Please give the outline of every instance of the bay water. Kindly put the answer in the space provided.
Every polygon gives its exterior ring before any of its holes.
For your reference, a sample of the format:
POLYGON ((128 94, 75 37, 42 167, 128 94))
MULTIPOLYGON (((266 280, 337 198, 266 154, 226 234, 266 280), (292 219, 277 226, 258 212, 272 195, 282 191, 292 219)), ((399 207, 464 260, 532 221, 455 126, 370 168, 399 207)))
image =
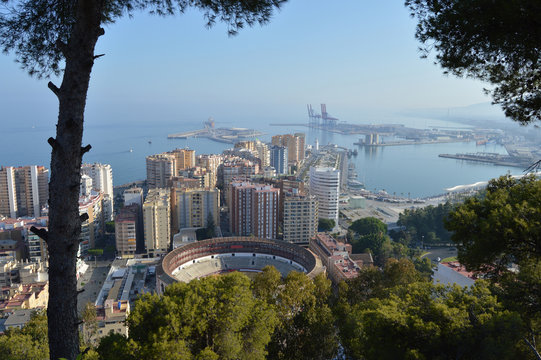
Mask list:
MULTIPOLYGON (((482 151, 505 154, 505 148, 496 144, 477 146, 475 142, 413 145, 366 148, 354 145, 362 135, 343 135, 301 126, 271 126, 269 121, 240 121, 216 122, 216 127, 242 127, 255 129, 266 133, 258 138, 262 141, 270 141, 271 135, 301 132, 306 133, 306 143, 313 146, 317 138, 320 145, 333 144, 350 149, 358 149, 358 156, 349 158, 355 165, 360 181, 365 183, 367 190, 384 190, 391 194, 415 197, 426 197, 444 193, 446 188, 483 181, 508 173, 521 174, 524 169, 442 158, 437 156, 442 153, 471 153, 482 151)), ((84 156, 83 162, 98 162, 110 164, 113 169, 114 184, 118 185, 146 178, 146 156, 185 147, 193 149, 199 154, 220 153, 233 145, 214 141, 204 138, 168 139, 166 135, 203 128, 202 121, 189 121, 153 120, 145 123, 124 121, 96 124, 89 122, 85 125, 84 145, 91 144, 93 149, 84 156)), ((0 144, 0 166, 43 165, 49 168, 50 158, 50 148, 46 141, 48 137, 54 136, 54 125, 33 125, 12 123, 5 126, 0 144)), ((439 127, 464 128, 468 126, 447 121, 397 116, 393 118, 377 119, 371 122, 402 123, 409 127, 425 128, 439 127)), ((305 118, 287 121, 280 120, 281 123, 305 123, 305 118)))

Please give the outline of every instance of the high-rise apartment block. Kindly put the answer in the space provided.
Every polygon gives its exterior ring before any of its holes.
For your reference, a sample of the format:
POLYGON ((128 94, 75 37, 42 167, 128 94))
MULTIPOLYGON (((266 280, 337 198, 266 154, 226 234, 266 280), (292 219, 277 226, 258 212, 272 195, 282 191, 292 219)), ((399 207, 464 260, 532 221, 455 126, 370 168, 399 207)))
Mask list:
POLYGON ((145 247, 144 243, 143 220, 143 189, 136 187, 125 190, 123 194, 125 207, 132 205, 137 205, 138 209, 138 220, 137 224, 139 227, 137 231, 139 235, 136 237, 137 243, 137 252, 143 252, 145 247))
POLYGON ((139 216, 140 209, 138 203, 132 203, 131 205, 125 206, 115 218, 115 232, 116 248, 119 255, 124 258, 133 258, 137 249, 137 239, 143 235, 139 232, 141 228, 139 224, 140 219, 139 216))
POLYGON ((253 141, 240 141, 235 144, 235 148, 242 148, 250 150, 259 159, 261 168, 264 168, 270 165, 270 154, 269 147, 264 143, 259 140, 253 141))
POLYGON ((263 238, 275 239, 278 235, 279 203, 280 190, 267 185, 255 185, 249 182, 232 182, 230 188, 230 229, 234 234, 244 236, 252 235, 263 238))
POLYGON ((283 135, 277 135, 272 137, 272 145, 285 146, 288 150, 288 162, 291 164, 295 164, 303 160, 304 160, 305 150, 305 134, 301 133, 296 133, 293 135, 289 134, 283 135))
POLYGON ((338 226, 339 203, 340 183, 340 171, 333 168, 323 167, 310 167, 310 194, 315 195, 319 202, 319 218, 326 219, 333 219, 338 226))
POLYGON ((217 227, 220 222, 220 190, 216 188, 201 188, 197 189, 175 188, 172 191, 172 226, 174 234, 178 233, 180 229, 194 227, 205 227, 210 216, 217 227))
POLYGON ((80 186, 80 196, 88 196, 92 193, 92 189, 93 183, 92 178, 86 175, 82 175, 81 177, 80 186))
POLYGON ((148 255, 152 257, 164 254, 168 251, 171 238, 170 214, 171 210, 170 197, 170 192, 164 189, 150 189, 143 205, 144 232, 145 246, 148 255))
POLYGON ((170 179, 175 175, 175 156, 166 152, 161 154, 152 155, 146 157, 147 182, 150 189, 157 188, 166 188, 170 179))
MULTIPOLYGON (((48 258, 47 245, 45 241, 35 234, 28 230, 27 235, 27 240, 29 253, 29 257, 31 262, 39 262, 46 263, 48 262, 48 258)), ((47 227, 38 227, 39 229, 43 229, 47 230, 47 227)))
POLYGON ((297 243, 308 243, 310 239, 317 234, 318 222, 318 207, 319 203, 314 195, 303 195, 296 191, 284 193, 283 200, 283 240, 288 242, 297 243))
POLYGON ((196 165, 195 158, 195 150, 187 149, 176 149, 170 152, 175 158, 175 176, 178 175, 178 171, 184 169, 192 168, 196 165))
POLYGON ((219 182, 222 184, 224 189, 228 189, 231 182, 235 179, 245 179, 249 180, 254 175, 259 174, 259 168, 258 164, 251 161, 244 159, 235 158, 228 159, 224 161, 219 170, 220 176, 219 182))
POLYGON ((2 215, 14 218, 19 217, 39 217, 41 214, 41 209, 47 204, 48 196, 48 170, 42 166, 26 166, 22 167, 0 167, 0 215, 2 215))
POLYGON ((80 250, 83 252, 95 246, 95 243, 98 237, 102 235, 104 231, 104 216, 102 207, 104 194, 100 192, 92 192, 92 194, 88 196, 81 196, 79 199, 79 215, 86 214, 88 215, 88 219, 81 224, 80 245, 80 250))
POLYGON ((218 155, 212 154, 214 155, 200 155, 196 157, 197 165, 201 167, 206 169, 209 174, 209 187, 213 188, 217 185, 218 171, 219 166, 223 163, 223 155, 218 155))
MULTIPOLYGON (((112 167, 108 164, 93 163, 95 164, 82 164, 81 169, 81 174, 90 177, 92 180, 92 188, 99 192, 103 193, 103 214, 105 222, 113 220, 113 201, 114 197, 113 180, 112 167)), ((83 185, 81 182, 81 188, 83 185)))
POLYGON ((146 157, 147 179, 149 188, 165 188, 170 186, 170 181, 173 177, 178 176, 181 170, 193 168, 196 164, 195 157, 195 151, 188 149, 176 149, 172 151, 149 156, 146 157))
POLYGON ((174 183, 179 183, 180 178, 183 178, 188 181, 192 179, 197 181, 198 187, 210 187, 211 183, 215 183, 215 179, 213 174, 205 168, 197 166, 187 169, 179 170, 179 174, 180 176, 172 178, 169 184, 170 187, 175 187, 174 183))
POLYGON ((278 145, 272 145, 270 149, 270 164, 276 171, 276 175, 286 175, 288 172, 288 151, 287 147, 278 145))
POLYGON ((111 166, 108 164, 93 163, 95 164, 82 164, 81 169, 81 174, 89 176, 92 180, 92 184, 93 188, 105 194, 112 198, 113 196, 113 175, 111 166))
POLYGON ((0 170, 0 214, 7 217, 16 218, 18 214, 17 213, 17 203, 14 168, 12 167, 2 167, 0 170))

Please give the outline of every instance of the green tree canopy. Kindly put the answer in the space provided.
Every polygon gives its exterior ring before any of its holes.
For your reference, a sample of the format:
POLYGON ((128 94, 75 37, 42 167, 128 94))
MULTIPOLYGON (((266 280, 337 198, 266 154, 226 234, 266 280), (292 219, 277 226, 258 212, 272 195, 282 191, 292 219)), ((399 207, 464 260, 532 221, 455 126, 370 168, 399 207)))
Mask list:
POLYGON ((331 231, 335 226, 336 225, 334 219, 328 219, 320 218, 318 222, 318 230, 321 231, 331 231))
POLYGON ((40 360, 47 359, 49 356, 47 337, 47 315, 43 312, 35 312, 32 316, 29 322, 21 329, 10 329, 2 336, 0 336, 0 359, 11 360, 40 360))
POLYGON ((165 354, 171 359, 265 359, 267 346, 278 323, 278 319, 272 307, 266 302, 255 297, 251 289, 251 282, 244 274, 236 273, 215 277, 209 277, 186 283, 177 283, 167 287, 163 296, 153 295, 146 295, 137 301, 127 321, 129 328, 129 339, 123 340, 117 336, 107 339, 113 346, 99 347, 100 355, 105 358, 116 356, 127 359, 162 359, 165 354), (111 355, 109 349, 120 352, 111 355))
POLYGON ((517 314, 508 311, 491 295, 486 283, 478 283, 472 289, 457 287, 446 287, 428 282, 414 282, 392 288, 388 296, 354 304, 349 309, 349 315, 340 322, 341 332, 341 342, 348 356, 353 358, 372 359, 509 359, 524 358, 525 354, 517 345, 521 336, 521 321, 517 314))
POLYGON ((196 234, 197 240, 202 240, 212 238, 216 236, 216 226, 214 220, 214 219, 209 211, 207 218, 207 222, 205 227, 196 230, 196 234))
POLYGON ((537 358, 541 358, 535 344, 539 339, 541 324, 541 232, 541 182, 532 175, 516 179, 508 175, 490 181, 483 197, 470 197, 450 215, 446 226, 454 232, 453 239, 457 244, 459 261, 469 269, 487 275, 493 282, 493 289, 507 307, 520 313, 524 322, 529 330, 529 334, 523 338, 537 358))
POLYGON ((470 270, 483 272, 497 278, 507 272, 508 266, 515 262, 519 264, 531 260, 539 261, 541 257, 541 191, 541 182, 533 176, 527 176, 517 179, 508 175, 490 181, 487 188, 486 194, 483 198, 475 197, 468 198, 464 203, 451 213, 446 224, 447 228, 455 233, 452 238, 458 246, 458 260, 470 270))
POLYGON ((383 234, 383 235, 387 234, 387 225, 380 220, 374 217, 367 217, 356 220, 352 223, 349 228, 353 231, 362 236, 364 235, 383 234))
POLYGON ((418 20, 416 37, 423 44, 422 51, 425 56, 433 50, 436 54, 436 60, 446 71, 459 76, 466 76, 482 80, 494 86, 491 92, 495 103, 500 104, 508 117, 523 124, 541 120, 541 25, 538 18, 541 11, 541 2, 534 0, 511 1, 505 0, 444 0, 440 1, 422 0, 406 0, 405 4, 410 9, 411 15, 418 20))
POLYGON ((328 302, 331 296, 331 288, 330 281, 321 273, 312 281, 306 274, 294 271, 289 273, 287 277, 281 281, 277 281, 277 271, 273 268, 265 268, 263 273, 257 275, 254 281, 254 289, 257 294, 262 294, 272 306, 277 309, 279 324, 269 344, 269 359, 307 359, 331 359, 336 355, 338 344, 337 332, 334 326, 334 317, 328 302))
POLYGON ((98 248, 94 249, 90 249, 87 251, 89 255, 99 256, 103 255, 104 251, 104 249, 98 248))
POLYGON ((406 209, 403 213, 399 214, 399 218, 397 225, 404 227, 406 231, 395 234, 400 238, 396 241, 407 242, 400 239, 402 237, 410 237, 419 242, 423 241, 426 243, 449 243, 451 238, 451 232, 446 229, 444 225, 444 221, 455 206, 447 202, 436 206, 430 205, 422 208, 412 209, 406 209))

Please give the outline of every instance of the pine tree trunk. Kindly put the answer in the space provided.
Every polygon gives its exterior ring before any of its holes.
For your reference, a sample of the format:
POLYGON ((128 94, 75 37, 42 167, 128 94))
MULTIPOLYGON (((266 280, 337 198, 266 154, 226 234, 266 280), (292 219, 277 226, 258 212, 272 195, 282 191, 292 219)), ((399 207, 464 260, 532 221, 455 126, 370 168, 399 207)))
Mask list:
POLYGON ((80 183, 80 171, 82 156, 86 149, 82 149, 83 122, 87 91, 94 59, 94 48, 98 38, 104 32, 100 27, 103 0, 78 0, 77 5, 77 17, 68 44, 62 46, 66 61, 62 84, 59 89, 49 85, 59 98, 59 112, 56 139, 48 139, 52 147, 51 164, 51 177, 49 187, 49 231, 48 236, 49 260, 49 283, 48 326, 50 359, 65 358, 69 360, 75 359, 79 352, 79 339, 78 326, 76 264, 81 224, 78 206, 80 183))

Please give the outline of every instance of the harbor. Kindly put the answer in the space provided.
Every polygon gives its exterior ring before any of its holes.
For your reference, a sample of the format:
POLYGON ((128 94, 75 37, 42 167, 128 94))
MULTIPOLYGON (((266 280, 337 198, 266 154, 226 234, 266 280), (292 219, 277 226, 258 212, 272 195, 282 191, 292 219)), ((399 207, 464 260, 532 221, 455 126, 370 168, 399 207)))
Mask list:
POLYGON ((203 123, 204 127, 205 128, 201 129, 184 132, 169 134, 166 138, 171 139, 206 138, 218 142, 227 143, 232 144, 239 141, 247 139, 252 139, 256 137, 264 135, 265 133, 252 129, 244 128, 216 128, 214 120, 211 118, 203 123))

